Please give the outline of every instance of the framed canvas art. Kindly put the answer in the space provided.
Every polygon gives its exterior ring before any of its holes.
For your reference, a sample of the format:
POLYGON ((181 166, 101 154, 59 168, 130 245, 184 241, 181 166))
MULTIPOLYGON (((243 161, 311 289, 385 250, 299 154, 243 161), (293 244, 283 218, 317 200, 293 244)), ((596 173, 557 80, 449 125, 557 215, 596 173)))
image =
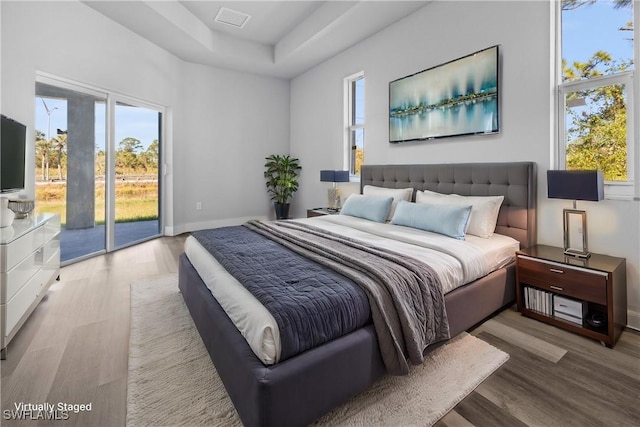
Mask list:
POLYGON ((490 134, 499 132, 499 46, 493 46, 460 58, 393 81, 389 83, 389 142, 398 143, 464 135, 490 134))

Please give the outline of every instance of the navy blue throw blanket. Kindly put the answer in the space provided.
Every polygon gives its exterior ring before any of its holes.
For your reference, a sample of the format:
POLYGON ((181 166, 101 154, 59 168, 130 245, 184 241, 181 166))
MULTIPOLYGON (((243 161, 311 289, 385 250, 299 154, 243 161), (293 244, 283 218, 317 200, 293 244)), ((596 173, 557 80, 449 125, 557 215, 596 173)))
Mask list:
POLYGON ((329 268, 321 265, 243 226, 233 226, 195 232, 191 233, 216 259, 225 269, 254 295, 274 317, 280 330, 281 346, 281 361, 353 331, 370 322, 370 308, 366 293, 354 282, 329 268))

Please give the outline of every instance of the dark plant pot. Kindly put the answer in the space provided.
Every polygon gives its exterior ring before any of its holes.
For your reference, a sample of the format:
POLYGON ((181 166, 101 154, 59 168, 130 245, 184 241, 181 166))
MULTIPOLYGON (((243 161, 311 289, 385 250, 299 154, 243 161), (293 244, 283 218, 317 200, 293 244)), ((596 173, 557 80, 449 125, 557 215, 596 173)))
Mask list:
POLYGON ((288 219, 289 215, 289 210, 290 204, 288 203, 285 204, 281 203, 274 203, 275 210, 276 214, 276 219, 288 219))

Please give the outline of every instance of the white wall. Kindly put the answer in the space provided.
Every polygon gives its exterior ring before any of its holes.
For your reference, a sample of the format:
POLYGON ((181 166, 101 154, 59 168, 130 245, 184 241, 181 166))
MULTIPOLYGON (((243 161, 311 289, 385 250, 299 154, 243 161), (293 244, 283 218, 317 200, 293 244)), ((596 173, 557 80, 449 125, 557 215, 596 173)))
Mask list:
POLYGON ((182 128, 175 133, 174 152, 174 162, 181 167, 175 174, 174 184, 176 193, 184 192, 179 203, 174 206, 176 222, 180 224, 179 232, 242 222, 249 217, 271 217, 274 211, 267 194, 263 176, 265 157, 274 153, 287 154, 289 150, 289 83, 285 81, 238 72, 222 70, 193 64, 185 64, 182 71, 183 107, 182 128), (195 211, 195 202, 202 202, 202 210, 195 211))
MULTIPOLYGON (((502 161, 535 161, 538 166, 538 243, 562 246, 562 209, 568 205, 560 201, 551 201, 546 198, 546 171, 551 165, 551 140, 552 126, 550 100, 552 95, 551 70, 551 10, 548 2, 435 2, 291 81, 291 154, 300 158, 302 166, 301 189, 296 198, 296 214, 302 216, 305 208, 326 205, 326 186, 319 182, 319 169, 343 168, 343 110, 343 85, 343 78, 361 70, 365 72, 365 113, 366 119, 365 164, 404 163, 436 163, 502 161), (393 145, 388 143, 388 82, 496 44, 501 45, 501 132, 497 135, 451 138, 434 141, 393 145)), ((637 201, 607 201, 596 203, 585 202, 582 206, 588 210, 590 247, 593 251, 627 258, 629 324, 640 329, 640 231, 637 218, 640 214, 637 201)))
MULTIPOLYGON (((273 153, 287 153, 289 137, 289 86, 287 81, 188 64, 79 2, 18 2, 2 1, 1 52, 2 113, 28 125, 28 141, 33 141, 35 82, 36 70, 124 94, 167 107, 167 132, 165 136, 165 159, 169 164, 164 195, 166 230, 171 234, 222 223, 238 223, 249 217, 262 217, 272 215, 262 175, 264 156, 273 153), (202 201, 202 211, 195 211, 195 201, 202 201)), ((26 194, 34 196, 34 165, 29 165, 26 194)), ((34 158, 34 144, 29 144, 27 158, 34 158)))

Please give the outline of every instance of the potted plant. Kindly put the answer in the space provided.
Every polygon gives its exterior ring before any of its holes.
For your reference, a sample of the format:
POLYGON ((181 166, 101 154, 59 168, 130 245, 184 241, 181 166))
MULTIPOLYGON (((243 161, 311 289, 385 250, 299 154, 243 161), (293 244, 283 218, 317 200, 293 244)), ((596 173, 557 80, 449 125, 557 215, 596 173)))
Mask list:
POLYGON ((301 168, 298 163, 299 159, 291 157, 288 155, 271 155, 266 158, 264 177, 267 179, 266 186, 270 195, 274 203, 277 219, 284 219, 288 218, 289 208, 289 201, 298 188, 298 173, 301 168))

